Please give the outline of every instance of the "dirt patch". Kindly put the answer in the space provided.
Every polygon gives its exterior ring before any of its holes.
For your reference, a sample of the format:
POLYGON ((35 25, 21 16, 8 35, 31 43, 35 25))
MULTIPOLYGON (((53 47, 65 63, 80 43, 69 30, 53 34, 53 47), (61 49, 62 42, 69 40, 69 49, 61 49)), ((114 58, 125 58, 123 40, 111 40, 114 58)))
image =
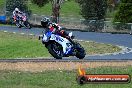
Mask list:
POLYGON ((113 66, 120 67, 125 66, 132 65, 132 61, 127 61, 125 62, 21 62, 13 63, 1 62, 0 65, 0 70, 10 70, 25 71, 36 72, 40 72, 48 70, 69 70, 78 69, 78 68, 80 65, 84 68, 93 68, 105 66, 113 66))

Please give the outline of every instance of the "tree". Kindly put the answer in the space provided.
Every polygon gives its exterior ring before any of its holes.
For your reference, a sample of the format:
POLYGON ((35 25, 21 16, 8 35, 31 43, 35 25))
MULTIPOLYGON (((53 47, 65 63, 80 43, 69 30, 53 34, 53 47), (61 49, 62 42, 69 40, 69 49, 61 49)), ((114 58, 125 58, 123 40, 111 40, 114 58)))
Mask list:
POLYGON ((115 0, 114 0, 107 0, 108 8, 111 13, 115 8, 116 2, 115 0))
POLYGON ((118 9, 117 13, 116 13, 114 18, 114 22, 128 23, 132 23, 132 0, 121 0, 121 2, 118 9))
POLYGON ((31 13, 32 12, 28 9, 26 1, 28 0, 6 0, 6 13, 7 11, 6 15, 8 16, 12 16, 12 13, 15 8, 18 8, 23 12, 27 13, 29 16, 31 13))
POLYGON ((104 19, 105 14, 107 7, 107 1, 105 0, 76 0, 79 4, 81 8, 81 14, 85 19, 90 20, 88 19, 93 19, 97 20, 104 19))
POLYGON ((107 1, 105 0, 76 0, 79 4, 81 8, 81 14, 86 20, 85 19, 84 24, 88 26, 87 30, 88 29, 90 31, 101 31, 103 29, 104 25, 104 21, 105 15, 107 8, 107 1))
POLYGON ((40 7, 41 7, 48 3, 50 0, 32 0, 33 3, 36 4, 40 7))
POLYGON ((67 1, 65 0, 32 0, 32 2, 36 4, 40 7, 41 7, 50 2, 51 2, 52 6, 52 19, 53 17, 52 21, 58 23, 59 22, 59 18, 61 5, 64 1, 67 1))

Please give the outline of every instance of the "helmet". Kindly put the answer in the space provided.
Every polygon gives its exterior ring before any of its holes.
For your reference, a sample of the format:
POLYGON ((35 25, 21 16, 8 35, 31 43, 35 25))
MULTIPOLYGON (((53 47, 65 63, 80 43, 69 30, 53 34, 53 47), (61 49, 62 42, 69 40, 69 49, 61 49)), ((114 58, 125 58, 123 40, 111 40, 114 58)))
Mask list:
POLYGON ((18 13, 18 11, 15 12, 18 13))
POLYGON ((47 27, 50 21, 50 19, 46 17, 44 17, 43 19, 42 17, 41 24, 45 29, 47 27))
POLYGON ((17 8, 15 8, 15 11, 19 11, 19 9, 17 8))

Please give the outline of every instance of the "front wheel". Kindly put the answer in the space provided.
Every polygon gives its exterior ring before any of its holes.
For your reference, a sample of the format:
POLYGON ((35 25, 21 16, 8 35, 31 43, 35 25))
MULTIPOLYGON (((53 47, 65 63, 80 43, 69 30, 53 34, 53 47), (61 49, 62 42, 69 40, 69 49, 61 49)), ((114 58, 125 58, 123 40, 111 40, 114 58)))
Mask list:
POLYGON ((18 20, 16 23, 16 25, 19 29, 20 28, 22 27, 20 23, 19 22, 18 20))
POLYGON ((31 24, 27 21, 25 21, 24 25, 29 29, 31 29, 31 24))
POLYGON ((83 47, 78 43, 76 43, 76 57, 80 59, 83 59, 85 57, 86 53, 83 47))
POLYGON ((62 47, 58 44, 54 42, 54 43, 49 44, 46 46, 49 52, 54 58, 58 59, 62 59, 63 55, 62 47))

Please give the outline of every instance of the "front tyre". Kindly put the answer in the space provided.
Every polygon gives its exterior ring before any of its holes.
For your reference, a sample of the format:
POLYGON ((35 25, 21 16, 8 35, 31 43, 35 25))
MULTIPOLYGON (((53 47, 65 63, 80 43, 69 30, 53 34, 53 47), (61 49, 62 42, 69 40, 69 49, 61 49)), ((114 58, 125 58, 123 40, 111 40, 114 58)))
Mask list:
POLYGON ((85 57, 86 53, 83 47, 78 43, 76 43, 76 57, 80 59, 83 59, 85 57))
POLYGON ((63 53, 62 49, 61 49, 59 44, 54 43, 50 43, 52 44, 49 44, 46 46, 49 52, 54 58, 58 59, 62 59, 63 55, 63 53))
POLYGON ((23 27, 21 25, 17 23, 16 26, 19 28, 23 27))
POLYGON ((16 25, 19 29, 20 28, 22 27, 20 23, 18 22, 20 21, 16 21, 16 25))
POLYGON ((27 21, 25 21, 24 25, 29 29, 31 29, 31 24, 27 21))

